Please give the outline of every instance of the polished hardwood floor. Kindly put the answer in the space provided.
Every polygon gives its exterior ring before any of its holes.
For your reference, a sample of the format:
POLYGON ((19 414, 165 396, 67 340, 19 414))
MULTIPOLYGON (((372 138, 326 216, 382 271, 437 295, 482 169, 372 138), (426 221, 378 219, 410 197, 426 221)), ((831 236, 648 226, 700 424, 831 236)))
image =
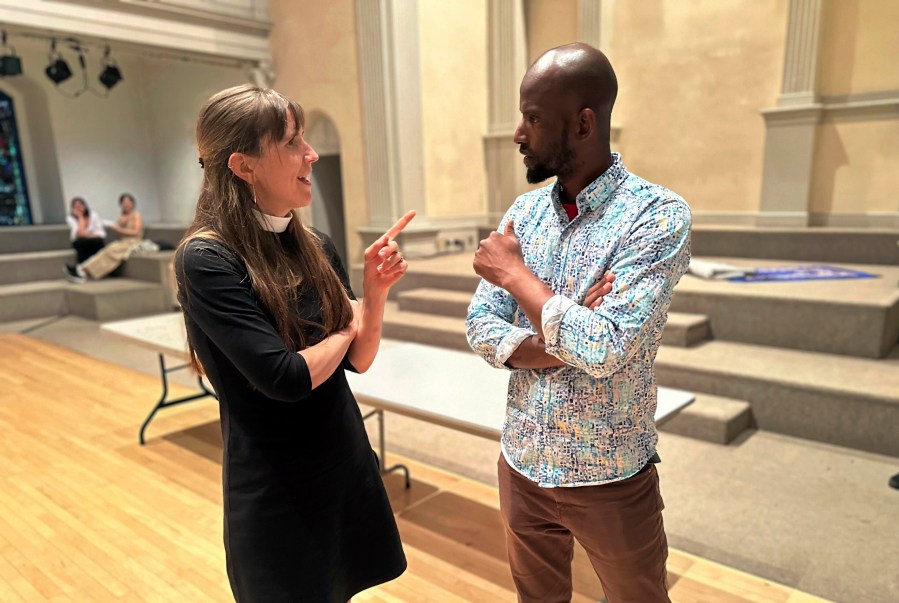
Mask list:
MULTIPOLYGON (((215 401, 203 401, 163 411, 149 429, 146 447, 137 443, 137 428, 159 395, 158 379, 22 335, 0 336, 0 463, 0 602, 76 602, 141 601, 165 603, 231 600, 225 572, 221 538, 220 441, 215 401)), ((409 560, 409 570, 399 579, 357 595, 355 602, 498 602, 515 600, 506 563, 496 489, 396 455, 387 460, 406 463, 412 469, 413 487, 405 491, 397 475, 386 478, 409 560)), ((801 603, 820 599, 673 549, 669 561, 672 600, 677 603, 801 603)), ((580 550, 575 558, 575 602, 597 601, 602 590, 580 550)))

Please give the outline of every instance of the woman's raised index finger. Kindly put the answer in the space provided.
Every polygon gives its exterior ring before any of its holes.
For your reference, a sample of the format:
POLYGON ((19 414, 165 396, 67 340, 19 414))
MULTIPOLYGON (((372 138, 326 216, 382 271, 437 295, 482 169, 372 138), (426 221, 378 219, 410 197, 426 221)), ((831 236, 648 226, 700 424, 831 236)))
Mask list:
POLYGON ((416 214, 415 210, 410 210, 393 225, 385 234, 390 238, 395 238, 409 224, 416 214))

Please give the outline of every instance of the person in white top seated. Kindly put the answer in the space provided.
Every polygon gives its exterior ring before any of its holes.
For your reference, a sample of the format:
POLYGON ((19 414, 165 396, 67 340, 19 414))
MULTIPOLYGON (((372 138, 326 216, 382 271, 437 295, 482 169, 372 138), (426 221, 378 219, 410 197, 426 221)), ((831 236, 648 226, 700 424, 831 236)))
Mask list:
POLYGON ((75 265, 67 264, 64 270, 66 279, 74 283, 84 283, 86 279, 100 279, 111 273, 136 251, 145 247, 148 242, 143 240, 143 223, 141 215, 136 209, 136 201, 131 193, 123 193, 119 199, 121 214, 117 222, 107 222, 107 226, 119 234, 120 238, 105 247, 86 260, 75 265))
POLYGON ((103 248, 105 244, 106 233, 102 220, 98 214, 90 210, 85 200, 81 197, 74 197, 70 204, 70 215, 65 218, 70 229, 70 237, 71 243, 76 252, 78 265, 85 261, 103 248))

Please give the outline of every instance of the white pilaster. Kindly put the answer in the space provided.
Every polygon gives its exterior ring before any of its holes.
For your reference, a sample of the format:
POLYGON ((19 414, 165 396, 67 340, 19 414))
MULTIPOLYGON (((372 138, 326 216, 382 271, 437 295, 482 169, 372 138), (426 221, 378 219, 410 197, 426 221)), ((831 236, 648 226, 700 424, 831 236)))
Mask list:
POLYGON ((487 134, 484 139, 487 174, 487 221, 491 224, 497 221, 518 194, 524 190, 525 182, 521 158, 512 139, 519 117, 519 86, 527 67, 527 51, 523 0, 490 0, 488 6, 488 49, 489 105, 487 134))
POLYGON ((821 119, 823 107, 818 101, 816 90, 816 73, 822 6, 822 0, 790 0, 782 89, 775 108, 761 110, 766 124, 766 139, 760 209, 762 214, 759 225, 786 226, 807 225, 817 126, 821 119))
POLYGON ((415 209, 422 219, 426 213, 422 131, 418 7, 418 0, 356 0, 357 30, 362 90, 362 105, 365 142, 366 174, 370 213, 369 226, 375 229, 391 225, 397 218, 410 209, 415 209))
POLYGON ((578 0, 578 41, 586 43, 598 49, 602 49, 603 19, 603 0, 578 0))

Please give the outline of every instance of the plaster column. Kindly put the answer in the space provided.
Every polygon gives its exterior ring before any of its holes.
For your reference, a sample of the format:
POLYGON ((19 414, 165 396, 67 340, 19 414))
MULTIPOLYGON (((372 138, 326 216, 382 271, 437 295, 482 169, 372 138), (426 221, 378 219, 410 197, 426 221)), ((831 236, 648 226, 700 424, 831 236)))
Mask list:
POLYGON ((363 129, 365 141, 366 181, 369 206, 368 226, 358 229, 366 246, 411 208, 417 211, 417 217, 399 239, 405 248, 427 229, 427 208, 425 189, 419 39, 418 0, 356 0, 357 30, 362 93, 363 129))
POLYGON ((519 120, 519 86, 527 67, 527 50, 525 32, 524 8, 521 0, 490 0, 488 6, 488 49, 489 105, 487 131, 484 141, 488 191, 486 225, 495 228, 502 216, 517 196, 526 190, 525 172, 517 146, 513 141, 514 130, 519 120))
POLYGON ((822 0, 790 0, 785 59, 781 93, 777 101, 777 107, 761 110, 766 124, 766 135, 763 178, 758 226, 804 226, 809 224, 809 205, 814 153, 817 128, 822 116, 823 108, 816 94, 816 75, 822 5, 822 0))

